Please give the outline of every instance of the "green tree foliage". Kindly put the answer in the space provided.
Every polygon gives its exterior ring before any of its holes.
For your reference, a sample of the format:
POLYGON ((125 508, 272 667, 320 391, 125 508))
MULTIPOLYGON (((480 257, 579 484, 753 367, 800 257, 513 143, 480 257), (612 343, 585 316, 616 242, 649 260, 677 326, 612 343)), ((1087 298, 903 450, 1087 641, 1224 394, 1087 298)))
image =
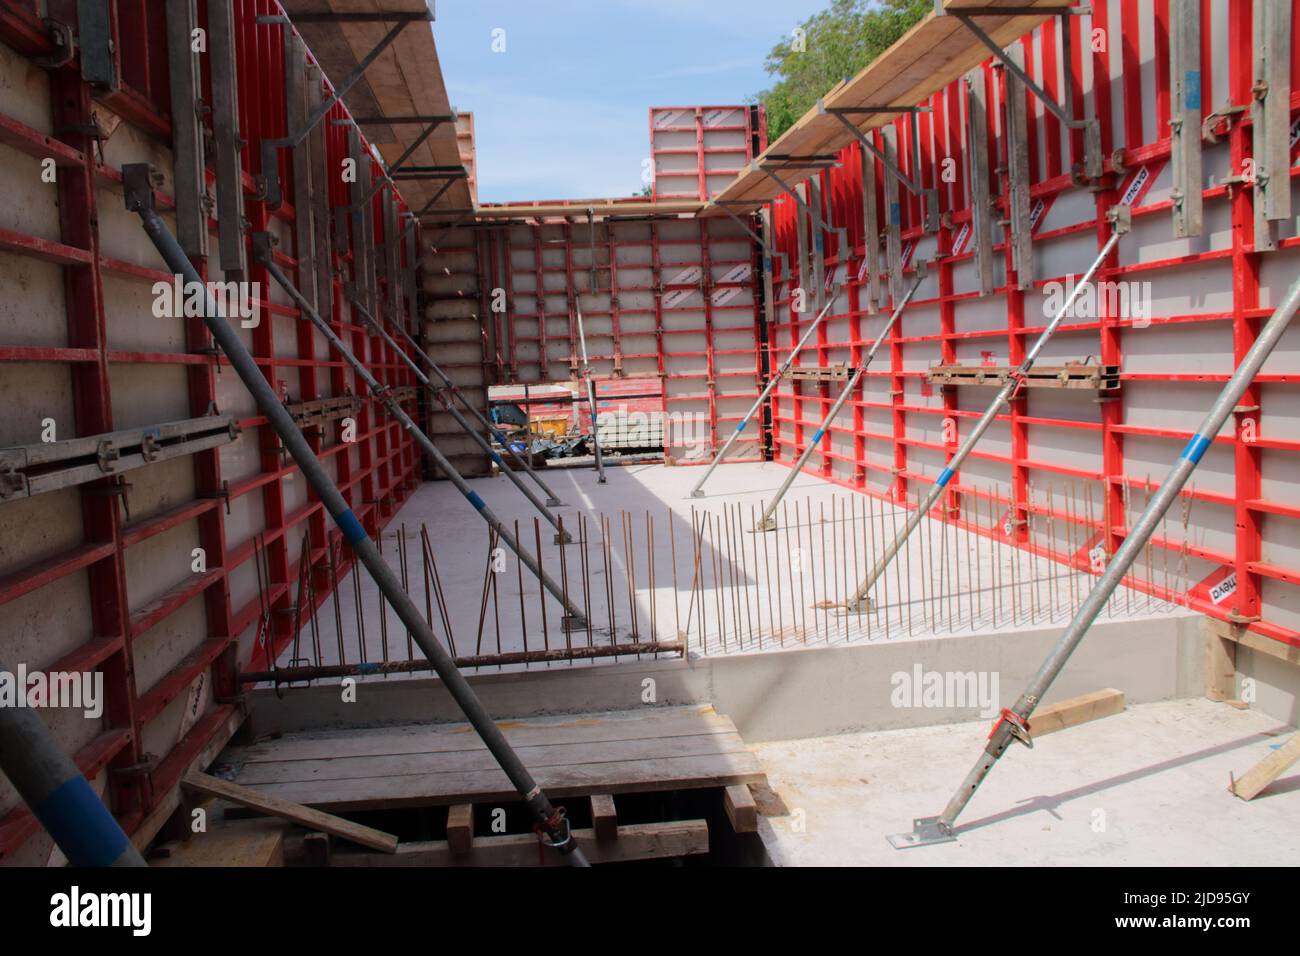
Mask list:
POLYGON ((830 7, 801 23, 803 50, 797 50, 798 40, 792 35, 774 46, 764 62, 767 73, 779 79, 772 87, 757 94, 756 100, 766 106, 769 140, 773 141, 792 125, 839 81, 856 73, 889 47, 933 8, 933 0, 831 0, 830 7))

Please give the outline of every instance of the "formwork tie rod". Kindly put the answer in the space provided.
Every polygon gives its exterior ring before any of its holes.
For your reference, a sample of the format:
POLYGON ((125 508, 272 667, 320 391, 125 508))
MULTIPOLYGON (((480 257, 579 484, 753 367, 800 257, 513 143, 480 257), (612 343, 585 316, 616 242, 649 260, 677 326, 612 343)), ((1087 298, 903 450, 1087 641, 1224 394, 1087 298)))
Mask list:
MULTIPOLYGON (((518 792, 548 839, 572 866, 588 865, 565 820, 546 797, 443 648, 337 488, 234 329, 219 316, 210 295, 205 295, 203 321, 265 416, 353 550, 423 652, 450 693, 518 792)), ((123 169, 127 210, 139 213, 145 231, 170 269, 206 289, 194 267, 155 208, 153 199, 154 173, 149 164, 127 164, 123 169)))
POLYGON ((552 512, 506 463, 488 442, 438 389, 434 388, 430 380, 396 340, 383 328, 375 318, 361 303, 353 300, 352 304, 370 327, 399 355, 421 384, 434 391, 440 403, 464 432, 481 448, 556 531, 556 543, 567 544, 572 539, 552 512))
POLYGON ((254 257, 266 267, 269 273, 293 300, 299 309, 345 361, 362 379, 373 396, 378 399, 386 410, 430 457, 491 528, 495 530, 505 544, 566 610, 565 627, 570 628, 585 626, 585 617, 567 597, 564 591, 541 566, 539 561, 527 552, 481 497, 471 489, 466 481, 392 396, 389 389, 376 379, 310 304, 274 261, 270 233, 256 233, 253 238, 254 257))
POLYGON ((888 837, 892 845, 899 849, 955 840, 952 825, 1013 739, 1031 746, 1029 717, 1124 578, 1180 494, 1204 454, 1283 335, 1300 305, 1300 278, 1296 279, 1214 402, 1199 428, 1188 442, 1133 527, 1014 706, 1002 712, 981 755, 940 816, 915 819, 913 832, 888 837))
POLYGON ((575 307, 582 354, 583 371, 592 426, 592 442, 599 485, 606 483, 602 452, 599 441, 596 400, 596 392, 589 362, 580 303, 575 295, 575 307))
POLYGON ((1050 339, 1078 296, 1088 285, 1100 266, 1117 244, 1120 237, 1128 229, 1122 216, 1116 218, 1114 231, 1079 282, 1041 333, 1019 366, 1009 374, 1006 381, 967 437, 940 474, 928 493, 909 516, 902 529, 888 545, 845 605, 850 613, 869 610, 869 596, 874 585, 900 551, 909 537, 936 504, 959 468, 1002 410, 1012 399, 1043 348, 1050 339))
MULTIPOLYGON (((563 502, 545 483, 529 462, 527 457, 519 454, 512 449, 504 433, 500 430, 469 401, 449 377, 428 354, 400 325, 388 323, 413 350, 442 383, 444 388, 449 391, 480 424, 505 448, 512 458, 520 465, 547 496, 546 506, 551 507, 561 506, 563 502)), ((364 315, 370 315, 363 307, 358 306, 364 315)))
POLYGON ((791 352, 771 378, 723 446, 718 452, 702 476, 690 492, 690 497, 703 497, 703 486, 730 450, 755 414, 762 408, 763 404, 793 364, 806 343, 825 319, 836 299, 833 295, 816 317, 813 322, 800 338, 791 352))
POLYGON ((893 330, 903 312, 926 277, 927 271, 918 263, 917 275, 912 284, 892 312, 871 346, 866 356, 862 359, 797 460, 791 467, 774 498, 765 508, 755 531, 771 531, 776 529, 775 512, 780 503, 812 454, 816 451, 821 439, 849 397, 860 382, 880 347, 893 330))
POLYGON ((0 768, 73 866, 118 867, 147 865, 140 854, 74 762, 62 749, 35 709, 23 706, 2 706, 0 710, 0 768))

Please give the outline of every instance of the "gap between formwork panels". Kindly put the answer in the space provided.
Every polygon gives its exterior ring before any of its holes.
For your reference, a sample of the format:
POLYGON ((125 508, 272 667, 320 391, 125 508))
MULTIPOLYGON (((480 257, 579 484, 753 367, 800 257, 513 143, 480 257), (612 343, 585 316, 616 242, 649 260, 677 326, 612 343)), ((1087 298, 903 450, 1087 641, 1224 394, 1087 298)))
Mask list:
MULTIPOLYGON (((696 471, 659 465, 631 466, 613 471, 603 487, 589 470, 548 471, 548 479, 570 506, 555 511, 574 542, 562 547, 521 497, 500 479, 474 483, 524 545, 535 552, 588 622, 566 631, 561 608, 442 482, 422 485, 396 516, 397 530, 382 535, 381 549, 451 655, 466 667, 517 670, 585 661, 711 655, 1049 628, 1069 620, 1102 570, 1086 488, 1065 488, 1058 515, 1033 522, 1030 548, 1017 545, 994 498, 985 495, 956 521, 939 512, 925 520, 878 584, 866 613, 850 613, 844 605, 880 550, 898 533, 906 507, 807 475, 799 477, 776 516, 776 530, 755 532, 765 499, 789 472, 781 464, 732 464, 716 472, 705 500, 686 496, 696 471)), ((280 682, 427 672, 427 667, 371 581, 354 577, 319 606, 278 661, 276 672, 260 670, 243 678, 280 682)), ((1105 608, 1103 622, 1182 614, 1189 582, 1185 564, 1161 562, 1165 552, 1151 547, 1105 608)))

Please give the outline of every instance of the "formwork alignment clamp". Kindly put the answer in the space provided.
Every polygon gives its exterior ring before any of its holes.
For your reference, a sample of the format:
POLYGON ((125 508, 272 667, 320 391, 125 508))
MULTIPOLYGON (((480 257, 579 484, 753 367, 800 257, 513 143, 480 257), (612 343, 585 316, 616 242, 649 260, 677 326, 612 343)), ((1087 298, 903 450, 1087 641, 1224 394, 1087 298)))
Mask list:
MULTIPOLYGON (((210 294, 205 292, 202 320, 290 454, 360 562, 364 565, 446 687, 529 809, 534 820, 544 828, 567 863, 576 866, 589 865, 579 846, 562 830, 554 827, 555 808, 544 794, 426 622, 306 440, 236 331, 221 317, 210 294)), ((154 206, 154 190, 159 174, 148 164, 127 164, 122 169, 126 208, 140 216, 144 230, 170 269, 199 288, 208 288, 154 206)), ((371 377, 357 362, 358 372, 365 380, 371 377)), ((280 271, 273 261, 269 266, 273 274, 280 271)))

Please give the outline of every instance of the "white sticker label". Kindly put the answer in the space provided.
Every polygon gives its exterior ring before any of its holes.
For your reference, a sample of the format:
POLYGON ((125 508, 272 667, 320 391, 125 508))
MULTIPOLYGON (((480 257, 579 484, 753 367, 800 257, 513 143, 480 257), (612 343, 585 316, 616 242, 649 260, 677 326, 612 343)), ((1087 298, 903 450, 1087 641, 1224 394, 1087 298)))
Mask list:
POLYGON ((1237 579, 1235 570, 1217 584, 1210 588, 1209 593, 1212 603, 1217 606, 1237 591, 1237 579))
POLYGON ((1142 166, 1135 176, 1133 181, 1125 192, 1121 200, 1121 205, 1131 205, 1136 199, 1141 192, 1146 183, 1149 178, 1149 172, 1148 167, 1142 166))
POLYGON ((1099 544, 1089 550, 1088 554, 1091 570, 1095 573, 1100 573, 1105 570, 1106 564, 1106 552, 1103 545, 1099 544))

